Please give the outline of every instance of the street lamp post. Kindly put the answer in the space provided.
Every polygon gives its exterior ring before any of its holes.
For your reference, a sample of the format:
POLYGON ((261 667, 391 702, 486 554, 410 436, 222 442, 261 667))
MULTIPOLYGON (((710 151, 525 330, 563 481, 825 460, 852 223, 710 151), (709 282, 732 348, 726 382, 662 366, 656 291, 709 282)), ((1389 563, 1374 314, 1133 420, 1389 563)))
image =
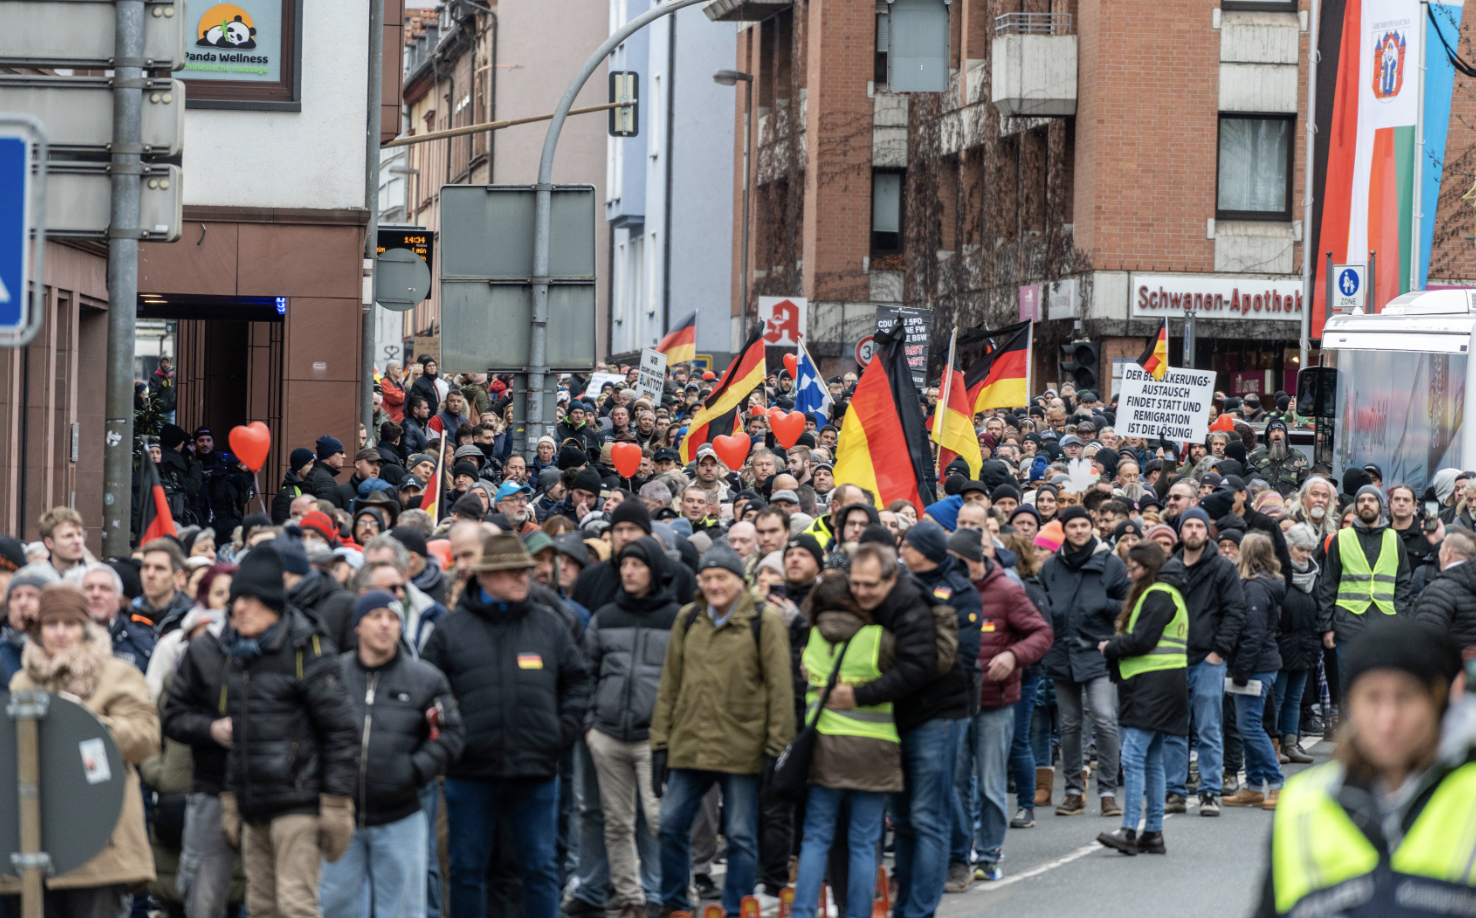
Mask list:
MULTIPOLYGON (((745 87, 745 103, 742 204, 740 263, 740 319, 746 322, 748 305, 748 277, 750 169, 752 138, 751 124, 752 112, 752 86, 753 78, 751 74, 733 70, 717 70, 713 76, 715 82, 722 85, 732 86, 741 81, 745 87)), ((732 346, 738 345, 735 339, 732 346)))

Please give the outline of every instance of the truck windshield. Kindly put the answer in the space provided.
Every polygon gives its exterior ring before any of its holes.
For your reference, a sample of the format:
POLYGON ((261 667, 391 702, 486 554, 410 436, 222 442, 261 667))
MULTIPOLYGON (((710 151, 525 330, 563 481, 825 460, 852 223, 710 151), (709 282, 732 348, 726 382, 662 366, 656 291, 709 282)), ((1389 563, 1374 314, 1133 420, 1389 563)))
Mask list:
POLYGON ((1461 431, 1464 409, 1467 355, 1412 352, 1339 349, 1337 353, 1335 472, 1340 476, 1345 468, 1373 463, 1381 468, 1385 487, 1398 483, 1409 484, 1421 492, 1438 469, 1462 466, 1461 431))

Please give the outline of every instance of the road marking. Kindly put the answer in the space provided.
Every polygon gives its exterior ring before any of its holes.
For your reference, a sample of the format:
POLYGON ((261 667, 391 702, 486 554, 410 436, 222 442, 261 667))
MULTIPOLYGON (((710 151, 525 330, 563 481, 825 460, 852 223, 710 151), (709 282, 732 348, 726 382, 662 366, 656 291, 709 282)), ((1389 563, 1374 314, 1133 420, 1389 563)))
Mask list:
POLYGON ((1095 851, 1102 851, 1109 850, 1096 841, 1062 856, 1021 873, 1008 876, 998 881, 987 881, 982 885, 977 885, 973 888, 987 891, 1001 888, 1016 882, 1035 877, 1083 857, 1095 851))

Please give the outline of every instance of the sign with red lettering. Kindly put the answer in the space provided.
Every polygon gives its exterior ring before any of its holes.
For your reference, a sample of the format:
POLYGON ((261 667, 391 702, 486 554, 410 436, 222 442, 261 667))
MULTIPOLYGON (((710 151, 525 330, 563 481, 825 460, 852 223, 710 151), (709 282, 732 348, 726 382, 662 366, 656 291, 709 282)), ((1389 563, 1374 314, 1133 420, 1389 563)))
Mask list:
POLYGON ((1130 279, 1131 316, 1135 318, 1183 318, 1191 309, 1199 319, 1246 319, 1300 322, 1304 306, 1305 287, 1300 279, 1282 277, 1273 279, 1250 276, 1219 276, 1184 274, 1131 274, 1130 279))
POLYGON ((932 316, 932 310, 901 307, 878 306, 876 312, 877 332, 888 331, 899 322, 904 325, 906 356, 914 383, 920 392, 926 387, 926 379, 932 316))
POLYGON ((768 347, 796 348, 804 339, 807 326, 807 299, 796 297, 758 297, 758 317, 764 328, 763 337, 768 347))

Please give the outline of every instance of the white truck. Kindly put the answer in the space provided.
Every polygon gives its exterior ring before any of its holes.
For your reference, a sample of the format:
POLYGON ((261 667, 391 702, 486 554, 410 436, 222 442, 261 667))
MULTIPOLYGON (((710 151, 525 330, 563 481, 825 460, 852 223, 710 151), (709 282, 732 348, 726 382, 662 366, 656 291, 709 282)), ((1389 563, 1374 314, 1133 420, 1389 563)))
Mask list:
POLYGON ((1298 413, 1319 414, 1316 459, 1328 462, 1337 476, 1351 465, 1378 464, 1386 486, 1404 482, 1422 492, 1438 469, 1476 466, 1476 428, 1464 424, 1466 393, 1476 391, 1476 362, 1469 359, 1476 341, 1476 290, 1449 289, 1410 292, 1391 301, 1377 314, 1336 315, 1328 319, 1321 337, 1322 367, 1304 369, 1298 379, 1298 413), (1335 391, 1330 393, 1328 383, 1335 377, 1335 391))

